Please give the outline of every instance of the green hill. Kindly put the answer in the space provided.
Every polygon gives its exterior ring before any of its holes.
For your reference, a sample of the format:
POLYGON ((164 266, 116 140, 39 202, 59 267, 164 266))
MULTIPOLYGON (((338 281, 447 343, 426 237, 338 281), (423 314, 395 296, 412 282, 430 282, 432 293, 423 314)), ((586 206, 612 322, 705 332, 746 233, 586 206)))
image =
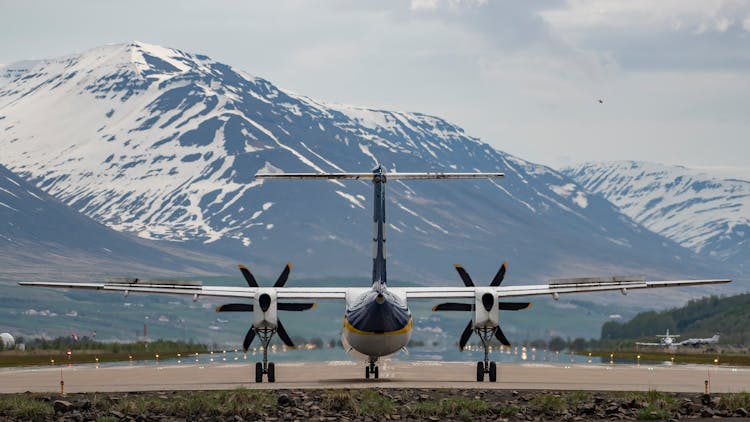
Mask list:
POLYGON ((602 326, 601 337, 602 341, 613 340, 626 340, 653 339, 654 334, 662 334, 668 329, 673 333, 681 334, 681 339, 693 337, 709 337, 716 333, 721 333, 720 343, 728 345, 745 345, 750 343, 750 293, 726 297, 711 296, 689 301, 685 306, 660 312, 652 311, 640 313, 630 320, 623 323, 611 321, 606 323, 602 326))

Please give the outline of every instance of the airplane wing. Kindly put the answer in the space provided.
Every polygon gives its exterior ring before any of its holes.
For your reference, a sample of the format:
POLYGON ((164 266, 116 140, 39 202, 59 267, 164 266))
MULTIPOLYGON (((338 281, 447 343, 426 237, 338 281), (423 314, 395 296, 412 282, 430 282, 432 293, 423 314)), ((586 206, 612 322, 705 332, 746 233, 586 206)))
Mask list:
MULTIPOLYGON (((159 280, 129 279, 124 281, 119 281, 92 283, 53 282, 19 282, 18 285, 70 289, 84 289, 122 292, 126 294, 135 293, 170 294, 192 296, 195 301, 201 297, 219 297, 252 298, 260 288, 256 287, 210 286, 205 286, 199 281, 159 280)), ((276 290, 278 299, 345 299, 347 291, 359 289, 345 288, 331 288, 279 287, 277 288, 265 288, 276 290)))
POLYGON ((641 342, 637 342, 634 344, 641 346, 664 346, 660 343, 657 343, 641 342))
POLYGON ((677 345, 684 346, 694 346, 706 344, 713 344, 718 342, 718 335, 710 338, 690 338, 677 343, 677 345))
MULTIPOLYGON (((609 291, 618 290, 625 294, 631 290, 640 289, 674 287, 724 283, 729 283, 730 279, 690 280, 648 281, 640 277, 600 277, 602 278, 551 279, 547 284, 489 287, 488 288, 494 290, 498 298, 529 296, 550 295, 556 298, 562 294, 609 291)), ((407 298, 438 299, 474 298, 476 287, 408 287, 406 288, 393 288, 394 291, 402 291, 407 298)))

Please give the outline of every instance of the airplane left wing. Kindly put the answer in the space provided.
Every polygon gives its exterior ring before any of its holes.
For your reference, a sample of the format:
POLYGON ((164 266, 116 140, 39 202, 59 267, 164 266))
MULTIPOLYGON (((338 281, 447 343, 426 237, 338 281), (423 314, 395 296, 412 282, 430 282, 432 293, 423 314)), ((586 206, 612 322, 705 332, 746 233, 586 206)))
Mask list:
MULTIPOLYGON (((611 291, 618 290, 625 294, 630 290, 641 289, 689 286, 710 284, 727 283, 732 280, 726 279, 693 280, 647 281, 641 277, 602 277, 598 278, 583 278, 550 280, 547 284, 510 286, 490 287, 485 288, 493 290, 498 298, 529 296, 550 295, 557 299, 562 294, 611 291)), ((403 292, 407 298, 440 299, 474 298, 477 287, 409 287, 405 288, 395 288, 391 290, 403 292)))
MULTIPOLYGON (((126 294, 133 293, 142 293, 188 295, 196 299, 203 297, 218 297, 253 298, 255 294, 261 287, 207 286, 198 281, 161 280, 127 279, 123 281, 91 283, 55 282, 19 282, 18 285, 70 289, 84 289, 122 292, 126 294)), ((279 299, 345 299, 347 290, 356 290, 358 289, 335 288, 278 287, 280 288, 265 288, 275 290, 279 299)))

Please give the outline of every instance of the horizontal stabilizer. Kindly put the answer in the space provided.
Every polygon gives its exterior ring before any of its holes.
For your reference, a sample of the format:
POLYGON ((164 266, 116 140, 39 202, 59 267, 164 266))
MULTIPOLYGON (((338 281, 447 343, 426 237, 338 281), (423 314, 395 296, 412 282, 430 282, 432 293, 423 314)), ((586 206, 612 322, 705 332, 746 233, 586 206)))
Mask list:
MULTIPOLYGON (((372 180, 377 174, 368 171, 367 173, 258 173, 254 176, 259 179, 355 179, 372 180)), ((386 179, 401 180, 414 179, 461 179, 484 178, 503 178, 505 173, 450 173, 434 172, 412 173, 394 173, 383 173, 386 179)))

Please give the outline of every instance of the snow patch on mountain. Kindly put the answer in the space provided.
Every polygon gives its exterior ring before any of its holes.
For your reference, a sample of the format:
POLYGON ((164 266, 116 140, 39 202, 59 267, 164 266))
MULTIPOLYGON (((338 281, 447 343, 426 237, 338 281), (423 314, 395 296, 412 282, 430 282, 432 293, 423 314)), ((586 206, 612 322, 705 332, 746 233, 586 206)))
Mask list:
POLYGON ((649 229, 673 240, 698 253, 703 253, 725 261, 737 260, 750 264, 750 182, 741 180, 715 178, 703 172, 679 166, 673 166, 644 162, 623 161, 619 162, 589 163, 561 170, 589 191, 600 194, 617 206, 626 214, 649 229))

